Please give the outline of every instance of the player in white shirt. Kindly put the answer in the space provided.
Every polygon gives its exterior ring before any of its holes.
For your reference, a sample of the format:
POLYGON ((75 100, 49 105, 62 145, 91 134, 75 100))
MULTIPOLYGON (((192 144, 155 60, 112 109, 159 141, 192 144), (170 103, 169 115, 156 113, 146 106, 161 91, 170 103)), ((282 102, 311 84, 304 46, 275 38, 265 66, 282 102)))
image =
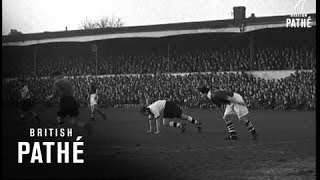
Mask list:
POLYGON ((90 99, 90 103, 91 119, 92 121, 95 120, 95 112, 98 112, 102 117, 104 121, 106 118, 106 114, 101 111, 98 106, 98 88, 95 82, 93 81, 91 81, 90 88, 90 93, 89 95, 90 99))
POLYGON ((23 87, 20 90, 21 99, 19 100, 20 112, 20 119, 21 121, 25 119, 25 113, 29 113, 33 115, 33 116, 37 121, 37 122, 41 121, 39 120, 39 116, 36 113, 31 110, 32 109, 32 105, 30 92, 29 89, 24 80, 23 79, 20 83, 20 85, 23 87))
POLYGON ((159 100, 146 107, 143 107, 140 111, 143 115, 148 116, 149 121, 149 130, 146 132, 149 133, 153 132, 152 124, 152 120, 155 120, 156 124, 156 129, 155 134, 159 134, 160 132, 159 128, 161 115, 163 115, 163 125, 169 127, 181 128, 181 132, 185 132, 186 126, 186 124, 173 121, 174 117, 179 119, 188 121, 193 124, 197 127, 199 132, 201 132, 201 125, 202 125, 201 121, 197 120, 196 120, 192 117, 182 113, 182 111, 174 102, 165 100, 159 100))
POLYGON ((228 91, 218 88, 214 90, 210 90, 210 89, 204 86, 197 89, 200 92, 201 98, 209 100, 210 102, 214 104, 220 109, 223 114, 223 118, 226 124, 226 127, 229 133, 228 137, 225 139, 230 140, 237 140, 237 134, 233 123, 231 119, 232 116, 236 115, 239 121, 243 123, 251 134, 253 140, 257 140, 258 136, 259 136, 254 126, 251 121, 246 118, 249 113, 248 109, 241 95, 235 92, 228 91), (223 106, 225 106, 224 114, 223 112, 223 106))

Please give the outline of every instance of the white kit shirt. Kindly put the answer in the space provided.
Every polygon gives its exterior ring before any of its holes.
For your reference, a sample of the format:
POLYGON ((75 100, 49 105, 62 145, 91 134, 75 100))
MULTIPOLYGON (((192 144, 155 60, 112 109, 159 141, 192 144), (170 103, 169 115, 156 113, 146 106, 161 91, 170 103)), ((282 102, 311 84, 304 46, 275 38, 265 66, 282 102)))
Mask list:
POLYGON ((154 118, 158 118, 163 112, 165 108, 166 100, 159 100, 157 101, 156 101, 150 105, 148 107, 153 114, 154 116, 154 118))

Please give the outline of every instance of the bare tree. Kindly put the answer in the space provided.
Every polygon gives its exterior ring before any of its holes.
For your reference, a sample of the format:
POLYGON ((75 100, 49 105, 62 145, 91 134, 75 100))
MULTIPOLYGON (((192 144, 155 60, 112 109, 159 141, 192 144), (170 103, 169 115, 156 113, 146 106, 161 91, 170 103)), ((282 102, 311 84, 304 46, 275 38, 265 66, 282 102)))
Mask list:
POLYGON ((82 29, 95 29, 96 28, 96 24, 90 19, 86 18, 86 20, 82 21, 80 27, 82 29))
POLYGON ((80 29, 90 29, 107 28, 111 28, 122 27, 124 24, 121 18, 116 18, 113 16, 110 18, 106 16, 104 17, 103 17, 98 20, 93 21, 93 20, 86 18, 86 20, 80 23, 80 29))

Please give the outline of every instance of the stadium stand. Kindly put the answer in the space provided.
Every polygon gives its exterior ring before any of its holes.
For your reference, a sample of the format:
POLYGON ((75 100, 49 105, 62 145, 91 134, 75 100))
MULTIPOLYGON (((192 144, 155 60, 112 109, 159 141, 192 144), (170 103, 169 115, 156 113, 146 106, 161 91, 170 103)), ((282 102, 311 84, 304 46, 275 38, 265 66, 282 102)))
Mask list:
MULTIPOLYGON (((245 100, 250 108, 276 109, 291 109, 310 110, 315 109, 315 70, 311 71, 297 71, 289 77, 278 80, 267 80, 250 76, 244 73, 232 73, 192 74, 183 76, 179 75, 176 76, 168 74, 131 76, 125 76, 121 75, 104 77, 97 78, 98 85, 101 91, 101 95, 100 102, 102 106, 115 107, 119 107, 128 104, 142 104, 141 100, 148 96, 151 101, 158 99, 167 99, 172 100, 184 107, 209 107, 198 103, 198 93, 194 90, 201 85, 206 85, 212 88, 219 87, 238 92, 244 96, 245 100)), ((31 78, 26 81, 30 88, 33 97, 34 103, 41 103, 45 97, 49 94, 52 88, 50 79, 46 78, 31 78)), ((88 84, 91 77, 78 76, 80 77, 69 77, 75 85, 75 94, 82 106, 87 106, 88 100, 88 84)), ((4 102, 11 104, 16 104, 18 100, 17 94, 19 91, 19 80, 13 80, 4 83, 3 96, 4 102)))
MULTIPOLYGON (((102 106, 118 107, 142 104, 145 98, 149 97, 151 101, 158 99, 167 99, 175 101, 180 105, 186 107, 209 107, 198 102, 198 93, 194 90, 201 85, 206 85, 212 88, 219 87, 238 92, 244 96, 246 102, 250 108, 276 109, 315 109, 315 72, 314 68, 316 63, 315 35, 315 28, 305 29, 273 28, 266 28, 250 32, 242 33, 223 32, 219 33, 186 34, 155 38, 119 38, 80 42, 59 42, 28 45, 26 41, 37 39, 44 41, 48 41, 55 37, 60 38, 67 38, 87 36, 94 36, 98 34, 113 33, 117 34, 118 29, 102 30, 30 34, 22 37, 3 37, 9 46, 3 46, 3 77, 8 80, 3 82, 3 103, 15 105, 18 101, 19 78, 26 78, 31 91, 34 103, 41 103, 51 90, 52 82, 46 78, 52 71, 60 70, 71 79, 75 87, 75 95, 83 107, 88 105, 88 91, 90 75, 98 75, 97 80, 101 94, 99 100, 102 106), (269 80, 255 77, 241 72, 255 70, 261 71, 278 70, 291 70, 296 72, 288 77, 277 80, 269 80), (92 44, 97 44, 97 51, 93 51, 92 44), (174 73, 188 73, 185 75, 174 75, 174 73), (10 46, 10 42, 18 44, 17 46, 10 46)), ((159 29, 177 31, 185 28, 198 29, 200 23, 176 25, 159 25, 152 27, 138 27, 139 30, 156 28, 152 32, 159 29)), ((216 24, 211 22, 204 23, 202 28, 206 29, 214 25, 226 25, 226 21, 220 21, 216 24)), ((136 33, 135 28, 123 28, 120 32, 128 31, 136 33)), ((264 21, 269 18, 255 18, 247 21, 264 21)), ((274 23, 279 22, 271 20, 265 23, 274 23)), ((149 34, 146 30, 141 32, 149 34)))
MULTIPOLYGON (((104 55, 98 57, 98 75, 113 74, 141 74, 157 72, 199 72, 222 71, 236 71, 259 70, 281 70, 304 69, 310 69, 315 66, 315 48, 282 47, 284 48, 257 48, 256 61, 253 62, 253 69, 250 69, 249 53, 249 49, 239 48, 209 49, 201 50, 179 51, 172 51, 169 62, 165 53, 158 51, 129 51, 124 53, 104 55)), ((52 70, 57 69, 63 70, 65 74, 70 76, 77 75, 86 75, 95 74, 95 57, 91 55, 83 56, 74 56, 64 56, 48 57, 42 56, 38 57, 36 64, 36 74, 40 77, 49 75, 52 70)), ((29 56, 4 59, 4 68, 3 77, 31 76, 34 76, 34 65, 33 58, 29 56)))

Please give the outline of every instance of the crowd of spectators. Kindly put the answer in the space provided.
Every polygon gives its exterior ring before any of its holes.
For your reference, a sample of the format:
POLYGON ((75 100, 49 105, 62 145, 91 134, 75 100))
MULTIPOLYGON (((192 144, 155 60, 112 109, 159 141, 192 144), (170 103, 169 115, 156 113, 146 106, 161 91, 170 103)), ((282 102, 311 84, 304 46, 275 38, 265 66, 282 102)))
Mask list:
POLYGON ((87 75, 96 74, 96 66, 99 75, 112 74, 142 74, 158 72, 199 72, 222 71, 235 71, 258 70, 273 70, 310 69, 315 66, 316 57, 315 54, 315 48, 293 47, 285 47, 281 48, 256 48, 256 60, 250 63, 250 53, 248 48, 199 49, 195 50, 171 50, 168 57, 168 52, 164 52, 155 50, 141 51, 128 51, 121 53, 106 53, 101 51, 98 56, 98 62, 96 65, 96 57, 94 53, 78 56, 47 56, 40 55, 35 59, 29 56, 27 57, 22 56, 18 57, 5 57, 3 61, 3 76, 6 78, 12 78, 20 76, 35 76, 39 77, 48 76, 54 70, 58 69, 64 71, 66 75, 87 75))
MULTIPOLYGON (((214 107, 211 105, 205 105, 199 102, 199 96, 195 89, 200 86, 207 86, 211 88, 219 87, 228 90, 237 92, 243 95, 245 101, 250 108, 273 109, 273 110, 282 109, 292 109, 311 110, 315 109, 315 84, 315 70, 310 71, 297 71, 288 77, 277 80, 268 80, 254 77, 244 73, 222 72, 224 73, 200 73, 184 75, 163 74, 149 75, 135 75, 131 76, 121 75, 98 77, 85 76, 69 77, 74 84, 75 96, 82 106, 87 106, 89 101, 89 89, 90 79, 96 81, 100 90, 99 102, 101 106, 110 107, 120 106, 128 104, 144 104, 147 97, 152 101, 163 99, 171 100, 177 102, 180 106, 192 108, 201 107, 214 107)), ((48 78, 30 78, 27 81, 32 97, 34 103, 42 103, 45 97, 51 93, 52 87, 52 81, 48 78)), ((17 104, 19 97, 19 90, 21 85, 17 79, 11 81, 3 82, 3 102, 10 104, 17 104)))

